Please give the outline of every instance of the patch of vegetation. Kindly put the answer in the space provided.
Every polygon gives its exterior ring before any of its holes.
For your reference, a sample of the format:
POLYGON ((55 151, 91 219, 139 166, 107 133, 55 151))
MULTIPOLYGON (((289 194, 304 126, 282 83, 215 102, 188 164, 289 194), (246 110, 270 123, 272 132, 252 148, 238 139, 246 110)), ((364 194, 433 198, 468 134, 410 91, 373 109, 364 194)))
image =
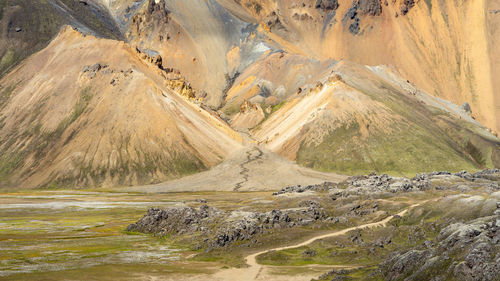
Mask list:
POLYGON ((426 3, 429 10, 429 13, 432 13, 432 0, 425 0, 426 3))
POLYGON ((72 110, 71 114, 60 122, 54 131, 46 133, 43 133, 40 137, 40 141, 36 147, 36 151, 35 158, 40 159, 46 154, 49 148, 53 146, 57 142, 68 127, 78 119, 88 106, 91 100, 93 95, 90 93, 91 89, 90 87, 86 87, 81 91, 78 99, 72 110))
POLYGON ((5 186, 9 184, 9 179, 13 172, 23 163, 25 154, 21 152, 14 152, 10 153, 2 153, 2 156, 0 156, 0 186, 5 186))
POLYGON ((482 166, 484 166, 486 162, 484 157, 480 150, 469 140, 467 139, 464 144, 464 148, 467 153, 473 158, 475 162, 482 166))
MULTIPOLYGON (((70 115, 61 121, 54 131, 50 132, 41 132, 41 122, 36 122, 36 118, 44 105, 43 101, 39 104, 31 114, 32 117, 30 121, 31 125, 25 130, 15 135, 9 136, 7 141, 0 148, 1 155, 0 159, 0 186, 4 186, 9 184, 9 179, 24 162, 26 158, 34 153, 34 157, 39 160, 43 158, 46 154, 60 139, 62 135, 70 125, 78 119, 88 106, 92 98, 91 88, 87 87, 82 90, 78 99, 70 115), (17 143, 17 147, 13 146, 17 143)), ((9 86, 0 97, 0 102, 8 99, 16 86, 9 86)), ((56 182, 51 182, 47 185, 56 186, 56 182)), ((33 165, 39 165, 37 160, 33 165)))
POLYGON ((474 164, 463 157, 443 140, 431 135, 423 129, 418 127, 409 128, 393 126, 395 130, 392 134, 376 133, 362 139, 359 124, 354 122, 349 124, 343 124, 323 138, 322 142, 318 144, 302 144, 297 154, 297 162, 305 166, 324 171, 333 171, 352 175, 369 173, 373 171, 380 173, 386 173, 396 175, 411 175, 416 173, 447 169, 451 171, 456 171, 466 169, 475 169, 474 164))
POLYGON ((115 39, 122 38, 117 27, 112 26, 112 21, 108 20, 105 15, 91 8, 91 5, 84 5, 78 1, 68 0, 61 0, 67 13, 65 14, 58 8, 46 0, 1 0, 0 3, 0 19, 9 20, 9 27, 7 30, 9 39, 6 43, 0 50, 0 54, 4 54, 0 62, 0 78, 15 66, 30 55, 44 48, 60 30, 61 26, 71 23, 71 17, 87 26, 101 36, 115 39), (16 6, 21 8, 10 14, 8 19, 4 18, 6 9, 11 9, 16 6), (19 33, 13 29, 17 27, 22 28, 19 33))
POLYGON ((0 2, 0 21, 2 20, 3 16, 3 12, 5 5, 7 1, 3 0, 1 1, 0 2))
POLYGON ((240 112, 240 107, 242 106, 234 103, 224 107, 223 110, 224 114, 228 116, 232 116, 240 112))
POLYGON ((15 53, 13 49, 7 49, 7 50, 0 60, 0 69, 5 68, 11 65, 15 62, 15 53))
POLYGON ((270 115, 271 114, 272 114, 280 109, 286 102, 286 100, 283 101, 276 105, 272 107, 270 115))
POLYGON ((7 104, 7 103, 11 96, 14 90, 16 89, 17 85, 18 84, 14 84, 7 87, 0 95, 0 109, 3 109, 7 104))

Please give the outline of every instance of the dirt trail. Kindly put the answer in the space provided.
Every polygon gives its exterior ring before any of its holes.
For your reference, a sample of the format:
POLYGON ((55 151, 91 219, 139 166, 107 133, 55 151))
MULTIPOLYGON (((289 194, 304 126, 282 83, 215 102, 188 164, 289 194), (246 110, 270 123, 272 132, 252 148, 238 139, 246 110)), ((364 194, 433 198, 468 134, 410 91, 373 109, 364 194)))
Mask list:
MULTIPOLYGON (((331 233, 317 236, 298 244, 287 246, 279 247, 262 251, 248 256, 246 257, 246 261, 249 267, 245 268, 224 270, 216 273, 211 280, 238 280, 242 281, 247 280, 259 280, 260 274, 266 266, 258 264, 256 260, 257 256, 273 251, 278 251, 296 248, 308 245, 318 240, 344 235, 350 231, 375 227, 384 226, 392 219, 396 216, 402 216, 408 212, 407 211, 426 202, 422 202, 413 205, 395 215, 392 215, 380 221, 349 228, 331 233)), ((302 280, 298 275, 292 280, 302 280)), ((308 280, 311 278, 305 278, 303 280, 308 280)))

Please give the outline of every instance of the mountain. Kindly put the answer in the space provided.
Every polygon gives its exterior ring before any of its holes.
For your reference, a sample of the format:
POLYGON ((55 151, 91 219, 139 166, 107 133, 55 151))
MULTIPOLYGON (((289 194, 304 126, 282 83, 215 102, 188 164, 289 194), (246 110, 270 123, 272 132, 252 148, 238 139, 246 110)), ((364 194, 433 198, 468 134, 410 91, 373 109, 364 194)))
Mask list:
MULTIPOLYGON (((46 1, 2 1, 2 35, 0 49, 3 77, 0 81, 0 184, 7 187, 72 187, 138 185, 160 182, 199 172, 223 163, 245 166, 245 151, 262 150, 276 153, 303 166, 324 172, 348 174, 375 172, 406 175, 435 170, 473 170, 500 166, 500 140, 495 136, 500 128, 497 92, 500 88, 497 80, 500 54, 497 47, 500 3, 496 1, 406 0, 311 0, 307 1, 255 0, 50 0, 46 1), (41 51, 52 36, 57 36, 41 51)), ((248 190, 252 190, 252 179, 243 167, 240 173, 248 190)))
POLYGON ((397 76, 388 67, 366 67, 350 62, 340 61, 331 68, 331 75, 312 87, 303 89, 303 93, 290 98, 274 113, 253 130, 255 136, 269 148, 296 161, 305 166, 325 171, 333 171, 349 174, 368 173, 372 171, 408 175, 426 171, 472 169, 479 167, 500 165, 500 141, 456 105, 422 92, 397 76))
MULTIPOLYGON (((380 0, 270 1, 247 0, 243 1, 219 0, 203 1, 199 0, 177 1, 151 0, 136 9, 135 15, 131 19, 127 40, 135 44, 158 51, 170 65, 175 65, 198 87, 205 89, 208 94, 207 104, 220 107, 221 95, 236 75, 243 72, 256 61, 277 51, 300 55, 320 61, 344 59, 365 65, 392 65, 398 70, 402 78, 410 81, 425 92, 451 101, 460 105, 467 101, 471 106, 474 117, 488 127, 496 131, 500 130, 498 103, 496 94, 500 86, 496 80, 500 66, 500 52, 496 46, 499 37, 498 27, 500 3, 496 1, 433 0, 417 1, 407 0, 385 1, 380 0)), ((296 88, 284 88, 292 93, 296 88)))
POLYGON ((122 42, 86 36, 68 27, 61 31, 57 37, 47 48, 26 60, 17 68, 2 79, 2 90, 0 133, 1 142, 0 179, 3 185, 35 186, 79 186, 144 184, 198 172, 218 163, 233 151, 241 147, 241 138, 214 113, 201 109, 200 105, 179 94, 182 90, 187 93, 187 84, 180 78, 159 68, 146 56, 142 56, 133 48, 122 42))
POLYGON ((1 0, 0 6, 0 78, 4 75, 16 65, 30 55, 44 48, 57 34, 62 26, 66 24, 70 24, 85 34, 92 34, 101 37, 116 39, 122 39, 123 37, 119 28, 105 6, 98 2, 87 1, 63 0, 1 0))

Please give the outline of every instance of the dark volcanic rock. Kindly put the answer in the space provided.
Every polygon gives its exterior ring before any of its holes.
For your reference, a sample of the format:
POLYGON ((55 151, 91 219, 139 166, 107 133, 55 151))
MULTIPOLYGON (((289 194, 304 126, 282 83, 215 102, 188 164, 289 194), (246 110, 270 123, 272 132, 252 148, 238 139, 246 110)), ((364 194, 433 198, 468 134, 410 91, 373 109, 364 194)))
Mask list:
POLYGON ((274 11, 272 11, 264 20, 266 24, 270 29, 271 31, 286 30, 285 26, 282 23, 278 14, 274 11))
POLYGON ((413 249, 403 253, 396 253, 382 263, 379 268, 386 280, 422 280, 426 278, 429 271, 433 271, 433 280, 450 280, 450 276, 454 280, 492 281, 497 280, 500 275, 500 247, 498 243, 500 239, 500 226, 496 225, 499 221, 500 216, 485 217, 465 223, 457 223, 451 224, 441 230, 437 238, 437 243, 424 242, 424 250, 413 249))
POLYGON ((471 112, 472 114, 472 111, 469 103, 466 102, 462 104, 461 109, 466 112, 470 114, 471 112))
POLYGON ((348 187, 346 191, 352 194, 358 194, 378 192, 389 192, 393 193, 400 192, 404 192, 427 189, 430 185, 430 182, 428 178, 422 175, 420 175, 412 179, 392 177, 385 174, 381 175, 372 174, 367 176, 359 176, 351 177, 346 180, 348 187))
POLYGON ((400 10, 402 15, 406 15, 409 11, 410 9, 414 7, 415 3, 415 1, 413 0, 403 0, 401 4, 401 6, 400 10))
POLYGON ((357 35, 359 33, 360 29, 360 20, 358 16, 359 1, 355 0, 353 3, 352 7, 348 9, 341 22, 345 25, 349 23, 349 32, 353 34, 353 35, 357 35))
POLYGON ((265 213, 253 212, 243 212, 239 211, 227 212, 204 205, 198 208, 194 208, 185 206, 165 209, 152 208, 148 210, 147 214, 140 219, 135 223, 128 226, 126 231, 133 231, 154 234, 159 236, 174 235, 179 235, 187 233, 200 236, 199 241, 204 241, 205 246, 209 249, 224 247, 238 241, 250 241, 256 235, 261 234, 270 229, 290 228, 300 225, 308 225, 317 221, 327 219, 324 210, 316 203, 312 201, 305 204, 305 207, 292 209, 274 210, 265 213))
POLYGON ((332 270, 326 273, 322 274, 319 278, 319 280, 326 280, 324 279, 333 280, 345 280, 348 278, 344 275, 346 275, 351 271, 349 271, 345 269, 342 269, 338 270, 332 270), (334 279, 329 279, 332 278, 334 279))
POLYGON ((357 19, 358 9, 358 2, 356 1, 354 1, 352 7, 348 9, 342 21, 345 23, 349 20, 354 20, 356 17, 357 19))
POLYGON ((145 216, 135 223, 128 226, 126 231, 134 231, 146 233, 153 233, 162 236, 170 234, 175 234, 189 232, 193 232, 199 230, 202 225, 212 222, 218 217, 222 216, 224 212, 206 205, 204 205, 199 208, 183 207, 177 207, 166 209, 150 208, 145 216))
POLYGON ((359 7, 360 11, 364 14, 367 14, 373 16, 377 16, 381 14, 382 12, 382 7, 381 0, 359 0, 359 7))
POLYGON ((445 171, 435 172, 424 174, 418 174, 412 178, 393 177, 386 174, 378 175, 374 173, 367 175, 349 177, 343 184, 347 187, 344 189, 339 189, 339 185, 334 183, 326 182, 322 184, 303 186, 299 185, 286 187, 278 192, 273 193, 273 195, 279 195, 289 193, 302 193, 307 191, 330 192, 332 200, 336 200, 337 198, 352 195, 383 193, 393 193, 419 191, 430 190, 432 187, 431 183, 433 178, 437 178, 443 181, 456 181, 457 177, 475 183, 472 185, 466 184, 452 185, 445 187, 436 186, 435 189, 452 189, 464 192, 473 187, 484 187, 488 192, 492 192, 500 190, 498 183, 500 179, 500 169, 489 169, 473 173, 465 171, 458 172, 453 174, 445 171))
POLYGON ((148 17, 148 20, 153 20, 159 22, 168 23, 169 21, 169 13, 170 13, 166 7, 166 5, 165 0, 160 0, 157 4, 155 0, 149 0, 147 12, 148 17))
POLYGON ((359 33, 360 29, 359 22, 359 18, 356 18, 354 22, 350 24, 349 29, 350 32, 355 35, 359 33))
POLYGON ((278 192, 273 193, 273 195, 279 195, 289 193, 302 193, 306 191, 315 191, 319 192, 332 190, 333 189, 338 187, 335 183, 327 182, 323 182, 325 183, 314 185, 309 185, 305 186, 299 185, 295 186, 291 186, 284 188, 278 192))
POLYGON ((82 70, 82 72, 87 74, 90 79, 94 78, 97 74, 97 73, 103 69, 108 68, 108 65, 102 65, 99 63, 95 63, 97 64, 89 65, 85 66, 82 70))
POLYGON ((339 6, 338 1, 339 0, 317 0, 316 3, 315 8, 317 9, 321 9, 326 11, 330 11, 338 9, 339 6))

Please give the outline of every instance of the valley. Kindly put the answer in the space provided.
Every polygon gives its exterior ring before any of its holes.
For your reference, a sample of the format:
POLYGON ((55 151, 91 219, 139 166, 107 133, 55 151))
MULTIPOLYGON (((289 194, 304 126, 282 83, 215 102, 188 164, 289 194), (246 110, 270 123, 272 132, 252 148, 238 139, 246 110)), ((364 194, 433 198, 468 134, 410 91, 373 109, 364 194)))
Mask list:
POLYGON ((0 280, 221 280, 275 280, 500 281, 500 85, 497 78, 500 73, 500 0, 29 0, 0 0, 0 280))
POLYGON ((329 280, 336 275, 365 280, 381 280, 380 271, 394 279, 412 274, 417 278, 430 274, 442 266, 453 266, 454 270, 440 271, 447 278, 474 276, 480 272, 489 280, 499 272, 498 255, 489 257, 488 253, 498 253, 498 224, 500 212, 500 199, 498 183, 500 171, 485 171, 477 174, 436 173, 408 179, 374 175, 350 178, 343 182, 289 188, 273 193, 269 191, 237 192, 207 192, 137 193, 103 190, 89 190, 29 191, 0 194, 2 231, 0 237, 1 280, 79 280, 83 273, 86 280, 224 280, 308 280, 312 279, 329 280), (411 267, 401 271, 393 264, 411 262, 396 254, 410 250, 416 255, 411 263, 425 262, 432 255, 445 255, 450 262, 427 265, 427 271, 418 271, 411 267), (483 262, 470 266, 468 262, 463 265, 459 261, 469 259, 468 255, 483 255, 483 262), (210 240, 214 234, 220 235, 226 230, 226 240, 210 240), (255 222, 255 214, 260 212, 269 218, 255 222), (151 234, 141 234, 141 219, 151 234), (169 215, 152 216, 156 210, 165 210, 169 215), (432 252, 437 245, 449 249, 444 252, 432 252), (209 215, 196 214, 198 209, 207 211, 209 215), (162 218, 173 220, 164 225, 162 218), (198 235, 206 236, 207 244, 198 235), (146 216, 142 217, 148 208, 152 208, 146 216), (469 210, 465 213, 461 210, 465 207, 469 210), (157 232, 164 228, 166 232, 157 232))

